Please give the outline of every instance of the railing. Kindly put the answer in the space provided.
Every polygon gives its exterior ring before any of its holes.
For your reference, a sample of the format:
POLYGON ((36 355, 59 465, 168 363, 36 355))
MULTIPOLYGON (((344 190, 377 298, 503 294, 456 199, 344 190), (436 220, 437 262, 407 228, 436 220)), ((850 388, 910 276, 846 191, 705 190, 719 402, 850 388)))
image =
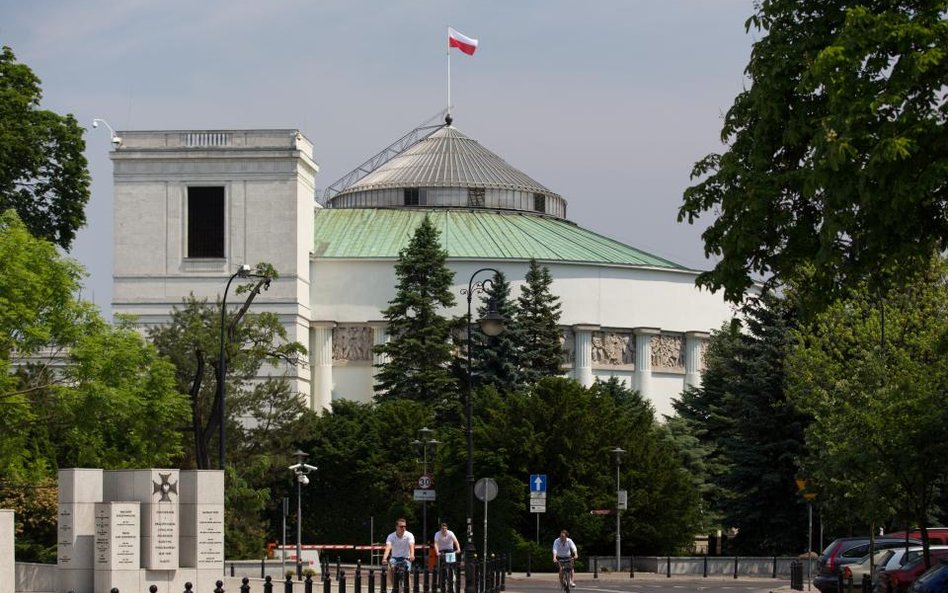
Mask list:
MULTIPOLYGON (((361 562, 356 564, 351 582, 345 570, 337 563, 334 571, 327 560, 323 562, 321 578, 313 574, 307 574, 301 582, 288 575, 282 583, 283 593, 321 593, 343 593, 405 593, 409 590, 416 593, 460 593, 472 582, 475 593, 499 593, 506 590, 506 576, 507 558, 502 556, 489 558, 485 561, 474 558, 463 563, 456 563, 431 570, 416 564, 410 571, 404 573, 404 580, 398 579, 389 584, 385 567, 362 568, 361 562)), ((269 574, 257 591, 263 593, 275 593, 274 588, 277 584, 269 574)), ((239 593, 253 593, 250 577, 242 577, 239 593)), ((212 593, 226 593, 223 581, 217 580, 212 593)), ((194 585, 189 582, 184 585, 184 593, 194 593, 194 585)), ((151 593, 157 593, 159 587, 152 585, 147 589, 151 593)), ((121 593, 118 588, 113 588, 109 593, 121 593)))

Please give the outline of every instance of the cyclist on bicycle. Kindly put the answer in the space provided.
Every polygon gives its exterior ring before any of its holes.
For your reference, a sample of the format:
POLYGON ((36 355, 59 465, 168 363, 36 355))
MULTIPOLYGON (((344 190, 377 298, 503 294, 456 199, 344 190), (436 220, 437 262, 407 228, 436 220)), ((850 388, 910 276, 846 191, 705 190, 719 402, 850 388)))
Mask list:
MULTIPOLYGON (((553 557, 553 562, 558 565, 558 569, 561 573, 565 562, 569 562, 572 566, 572 562, 578 559, 578 553, 576 545, 569 537, 568 530, 562 529, 558 538, 554 540, 552 549, 553 557)), ((570 587, 575 587, 575 583, 571 578, 570 587)))
POLYGON ((435 533, 434 538, 435 545, 439 556, 452 552, 458 553, 461 549, 459 542, 453 531, 449 530, 447 523, 442 522, 439 531, 435 533))
MULTIPOLYGON (((401 566, 405 570, 406 574, 410 574, 411 566, 414 561, 415 541, 413 534, 407 530, 407 521, 403 518, 398 518, 396 522, 396 530, 387 536, 381 564, 388 565, 388 572, 389 582, 394 583, 393 576, 395 565, 401 566)), ((410 583, 405 588, 405 593, 410 591, 410 583)))

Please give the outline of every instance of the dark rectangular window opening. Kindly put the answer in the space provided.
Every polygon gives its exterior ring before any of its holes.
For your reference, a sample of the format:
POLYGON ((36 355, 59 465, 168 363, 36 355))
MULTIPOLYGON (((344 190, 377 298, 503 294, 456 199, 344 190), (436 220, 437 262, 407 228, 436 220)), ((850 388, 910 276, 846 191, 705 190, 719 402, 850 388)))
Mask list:
POLYGON ((419 188, 404 188, 404 206, 419 206, 419 188))
POLYGON ((546 212, 545 203, 545 194, 534 193, 534 210, 538 212, 544 213, 546 212))
POLYGON ((485 188, 467 188, 468 196, 468 206, 473 207, 485 207, 485 188))
POLYGON ((188 187, 187 206, 187 258, 224 258, 224 215, 225 187, 188 187))

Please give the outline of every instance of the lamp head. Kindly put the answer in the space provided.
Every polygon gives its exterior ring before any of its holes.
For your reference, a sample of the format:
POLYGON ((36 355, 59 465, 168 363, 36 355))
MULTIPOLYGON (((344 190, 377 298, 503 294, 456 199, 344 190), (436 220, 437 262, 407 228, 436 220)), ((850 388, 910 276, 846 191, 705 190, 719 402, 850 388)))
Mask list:
POLYGON ((298 481, 303 485, 308 485, 309 481, 308 475, 304 474, 299 474, 298 477, 298 481))
POLYGON ((484 317, 478 320, 479 325, 483 333, 488 336, 493 337, 500 335, 506 328, 507 319, 498 312, 492 302, 490 309, 484 317))
POLYGON ((251 272, 251 266, 248 264, 243 264, 238 268, 237 273, 238 277, 245 278, 249 276, 251 272))

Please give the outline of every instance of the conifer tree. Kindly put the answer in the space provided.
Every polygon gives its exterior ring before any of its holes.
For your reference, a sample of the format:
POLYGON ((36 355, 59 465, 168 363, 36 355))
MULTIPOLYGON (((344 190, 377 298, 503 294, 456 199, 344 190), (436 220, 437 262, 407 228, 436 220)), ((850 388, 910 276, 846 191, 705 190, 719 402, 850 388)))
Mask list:
POLYGON ((453 321, 440 314, 440 310, 455 305, 455 299, 451 291, 453 272, 446 266, 447 252, 440 247, 439 233, 427 215, 406 247, 400 253, 395 268, 398 283, 395 296, 383 312, 391 338, 388 343, 375 347, 374 351, 388 359, 380 365, 376 378, 376 398, 399 398, 432 403, 442 401, 448 393, 455 393, 457 385, 451 371, 453 321))
POLYGON ((502 392, 516 390, 522 383, 522 375, 520 367, 520 352, 517 346, 518 342, 519 326, 516 321, 518 316, 517 303, 510 298, 510 284, 502 272, 498 272, 484 287, 485 297, 476 312, 479 319, 488 313, 489 302, 493 300, 498 314, 507 319, 506 326, 503 332, 496 336, 486 336, 475 321, 472 326, 472 351, 473 381, 475 386, 492 385, 502 392))
POLYGON ((531 384, 544 377, 559 375, 562 358, 561 334, 558 327, 560 308, 559 298, 551 293, 552 277, 548 268, 540 266, 536 260, 532 259, 518 301, 517 334, 521 368, 524 382, 531 384))

